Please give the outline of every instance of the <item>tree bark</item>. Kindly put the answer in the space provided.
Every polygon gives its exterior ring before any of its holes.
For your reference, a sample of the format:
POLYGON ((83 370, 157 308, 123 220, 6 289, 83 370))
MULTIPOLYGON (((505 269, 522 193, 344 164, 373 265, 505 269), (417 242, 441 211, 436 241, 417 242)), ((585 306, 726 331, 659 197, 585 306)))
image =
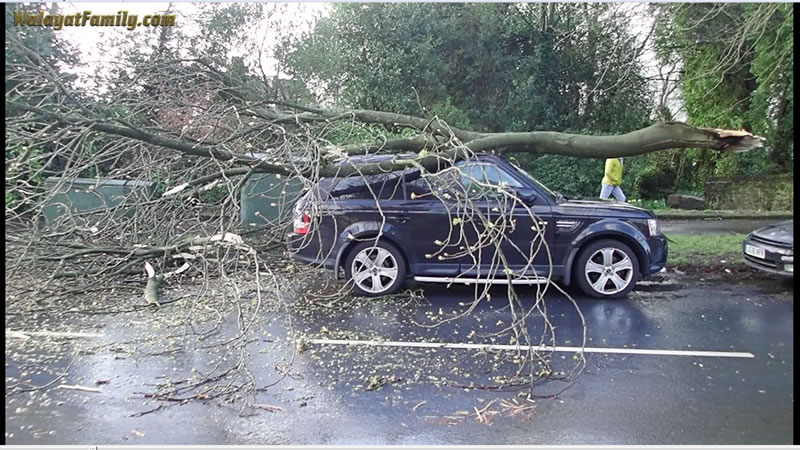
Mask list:
POLYGON ((764 139, 747 132, 694 127, 681 122, 659 122, 646 128, 625 134, 602 136, 579 135, 555 132, 501 133, 487 135, 466 144, 472 151, 477 152, 495 150, 513 147, 514 151, 547 153, 581 157, 608 158, 640 155, 661 150, 691 148, 704 148, 722 151, 738 152, 760 147, 764 139))
POLYGON ((695 127, 681 122, 659 122, 645 128, 625 134, 600 136, 572 134, 548 131, 493 133, 478 133, 450 127, 437 119, 429 120, 413 116, 376 111, 362 110, 333 111, 290 105, 305 112, 294 116, 326 121, 345 120, 376 124, 396 125, 413 128, 423 133, 415 137, 362 145, 323 148, 323 160, 320 166, 308 169, 308 173, 298 172, 296 168, 289 165, 272 164, 252 156, 232 152, 225 149, 201 145, 163 136, 136 128, 88 119, 71 117, 18 103, 8 102, 9 107, 17 108, 66 125, 84 125, 91 130, 132 139, 177 151, 187 155, 208 157, 250 167, 253 172, 308 176, 314 173, 325 177, 338 176, 369 175, 412 167, 434 171, 441 167, 442 159, 457 160, 473 152, 505 151, 545 153, 580 157, 605 158, 632 156, 669 149, 699 148, 730 152, 747 151, 762 146, 764 138, 742 131, 695 127), (336 164, 328 160, 330 156, 379 151, 390 153, 427 151, 427 156, 403 157, 377 164, 336 164))

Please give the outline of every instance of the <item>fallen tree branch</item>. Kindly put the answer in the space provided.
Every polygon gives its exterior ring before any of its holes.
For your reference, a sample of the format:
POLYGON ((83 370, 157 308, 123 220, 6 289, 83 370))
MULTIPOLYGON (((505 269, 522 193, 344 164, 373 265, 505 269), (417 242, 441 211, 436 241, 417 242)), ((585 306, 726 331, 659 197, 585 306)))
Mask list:
MULTIPOLYGON (((437 126, 428 131, 432 134, 450 132, 457 140, 440 145, 430 155, 413 159, 399 158, 378 164, 360 164, 350 163, 339 166, 324 164, 313 170, 269 163, 256 157, 161 136, 138 129, 114 125, 87 119, 75 118, 14 102, 6 102, 10 107, 34 113, 49 120, 65 124, 86 126, 93 130, 124 137, 175 150, 188 155, 206 157, 246 165, 255 172, 308 176, 315 172, 318 176, 334 176, 371 175, 413 167, 418 164, 430 171, 439 167, 442 159, 456 159, 471 152, 501 151, 511 149, 516 152, 528 152, 599 158, 633 156, 668 149, 702 148, 731 152, 743 152, 762 146, 766 139, 744 131, 695 127, 681 122, 659 122, 643 129, 620 135, 592 136, 548 131, 496 133, 476 133, 445 127, 444 123, 437 120, 437 126)), ((397 125, 400 121, 420 130, 425 130, 429 121, 418 117, 365 110, 353 110, 337 113, 335 117, 344 115, 361 122, 397 125)), ((390 150, 423 151, 436 141, 421 135, 415 138, 391 141, 390 150)), ((348 147, 347 150, 364 149, 369 150, 382 149, 389 141, 366 146, 348 147)), ((320 114, 325 118, 334 114, 329 110, 320 114)), ((247 172, 239 168, 234 174, 239 175, 247 172)))

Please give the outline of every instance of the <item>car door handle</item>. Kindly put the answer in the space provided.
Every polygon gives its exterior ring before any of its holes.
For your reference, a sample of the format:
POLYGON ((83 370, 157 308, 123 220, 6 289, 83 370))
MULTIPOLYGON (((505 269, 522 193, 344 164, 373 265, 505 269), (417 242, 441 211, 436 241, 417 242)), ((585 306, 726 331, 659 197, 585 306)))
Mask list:
POLYGON ((399 223, 406 223, 409 218, 410 217, 406 215, 394 214, 387 214, 386 217, 395 221, 399 223))

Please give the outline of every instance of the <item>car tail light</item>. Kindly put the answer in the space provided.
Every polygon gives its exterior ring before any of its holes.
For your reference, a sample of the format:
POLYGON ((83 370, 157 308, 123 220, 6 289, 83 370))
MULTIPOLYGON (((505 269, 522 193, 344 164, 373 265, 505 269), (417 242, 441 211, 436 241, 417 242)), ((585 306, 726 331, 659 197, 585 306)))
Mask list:
POLYGON ((295 216, 294 225, 294 233, 304 235, 308 233, 310 226, 311 219, 308 213, 302 212, 295 216))

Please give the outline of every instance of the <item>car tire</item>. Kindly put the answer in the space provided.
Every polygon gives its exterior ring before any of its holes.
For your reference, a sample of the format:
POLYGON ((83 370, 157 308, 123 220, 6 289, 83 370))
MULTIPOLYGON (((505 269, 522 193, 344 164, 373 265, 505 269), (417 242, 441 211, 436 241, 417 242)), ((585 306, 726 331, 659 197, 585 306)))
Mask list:
POLYGON ((396 293, 404 284, 407 272, 405 260, 400 250, 386 240, 371 241, 356 244, 348 253, 345 263, 345 273, 347 282, 352 284, 354 294, 365 296, 381 296, 396 293))
POLYGON ((580 251, 576 259, 573 276, 579 288, 586 294, 592 297, 604 299, 625 297, 634 287, 639 278, 639 264, 637 256, 629 246, 617 240, 611 239, 602 239, 589 244, 580 251))

